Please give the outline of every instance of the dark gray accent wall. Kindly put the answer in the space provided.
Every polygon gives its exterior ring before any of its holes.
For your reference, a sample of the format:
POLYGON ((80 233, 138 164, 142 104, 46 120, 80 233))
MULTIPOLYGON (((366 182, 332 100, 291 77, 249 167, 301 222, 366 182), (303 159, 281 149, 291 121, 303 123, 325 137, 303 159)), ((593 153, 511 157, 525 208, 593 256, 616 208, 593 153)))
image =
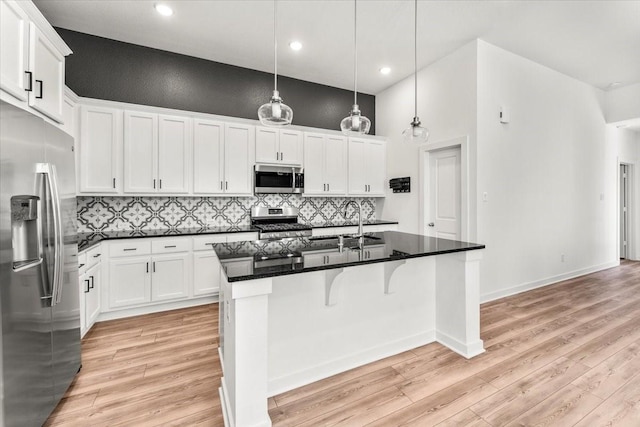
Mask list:
MULTIPOLYGON (((74 52, 66 58, 66 84, 79 96, 161 107, 252 119, 257 119, 257 108, 270 99, 273 89, 273 74, 126 43, 60 28, 55 29, 74 52)), ((350 112, 354 92, 282 76, 278 76, 278 88, 284 100, 294 111, 293 124, 328 129, 339 130, 340 121, 350 112)), ((359 94, 358 99, 361 110, 372 122, 371 134, 375 134, 375 99, 373 95, 359 94)))

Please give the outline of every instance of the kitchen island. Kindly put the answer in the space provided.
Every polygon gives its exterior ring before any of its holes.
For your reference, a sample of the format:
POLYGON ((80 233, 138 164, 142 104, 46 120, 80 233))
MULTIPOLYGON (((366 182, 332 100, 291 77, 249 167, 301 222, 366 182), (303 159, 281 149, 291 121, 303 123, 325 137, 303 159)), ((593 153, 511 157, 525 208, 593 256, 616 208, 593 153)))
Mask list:
POLYGON ((225 421, 228 426, 271 426, 266 402, 269 397, 362 365, 435 341, 468 358, 484 352, 479 325, 479 263, 484 245, 390 231, 369 235, 363 239, 305 238, 230 243, 213 245, 223 268, 220 298, 220 353, 223 375, 220 391, 225 421))

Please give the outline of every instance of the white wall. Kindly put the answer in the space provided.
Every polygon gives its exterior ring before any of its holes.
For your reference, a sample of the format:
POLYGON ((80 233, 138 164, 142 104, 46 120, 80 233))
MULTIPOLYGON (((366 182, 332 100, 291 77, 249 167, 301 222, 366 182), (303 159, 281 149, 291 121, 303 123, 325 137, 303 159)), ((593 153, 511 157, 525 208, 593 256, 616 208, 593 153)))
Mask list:
POLYGON ((635 84, 607 91, 605 99, 605 115, 607 123, 612 123, 632 119, 640 118, 640 83, 635 84))
MULTIPOLYGON (((422 125, 430 131, 429 143, 456 138, 460 136, 469 135, 470 156, 475 158, 476 120, 476 81, 477 43, 473 41, 418 73, 418 115, 422 121, 422 125)), ((385 200, 380 199, 377 211, 382 218, 399 221, 399 231, 421 233, 419 222, 419 194, 420 196, 418 146, 402 143, 402 131, 408 127, 414 115, 414 79, 413 75, 376 95, 376 134, 388 137, 387 154, 387 179, 407 176, 411 176, 411 193, 393 193, 387 187, 385 200)), ((475 238, 475 229, 472 224, 470 232, 470 241, 475 238)), ((475 178, 470 176, 470 183, 475 184, 475 178)), ((471 210, 475 212, 474 202, 471 210)))
MULTIPOLYGON (((419 72, 419 116, 431 132, 429 144, 469 134, 470 158, 471 240, 487 244, 481 267, 481 296, 484 301, 515 293, 617 264, 617 145, 608 143, 604 112, 605 92, 482 41, 475 41, 419 72), (512 119, 508 125, 498 123, 498 108, 506 107, 512 119), (481 201, 482 192, 487 192, 488 201, 481 201)), ((392 194, 389 190, 380 210, 381 218, 398 220, 400 231, 420 232, 418 179, 419 173, 418 148, 402 145, 401 133, 411 120, 413 86, 411 77, 376 95, 376 118, 378 134, 388 137, 388 178, 412 176, 412 191, 408 194, 392 194)))
POLYGON ((608 144, 603 109, 605 92, 531 61, 481 41, 478 47, 478 193, 488 192, 488 202, 479 202, 478 213, 479 240, 487 245, 486 255, 481 264, 481 292, 484 300, 491 299, 616 264, 616 146, 608 144), (498 106, 504 106, 511 114, 510 124, 500 124, 498 117, 498 106))

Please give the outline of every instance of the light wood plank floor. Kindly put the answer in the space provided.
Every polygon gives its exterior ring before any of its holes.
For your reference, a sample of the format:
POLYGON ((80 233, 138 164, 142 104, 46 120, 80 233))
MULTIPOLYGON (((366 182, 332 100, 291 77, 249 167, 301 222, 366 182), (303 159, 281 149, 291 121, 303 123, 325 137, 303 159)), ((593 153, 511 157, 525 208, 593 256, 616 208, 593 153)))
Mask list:
MULTIPOLYGON (((275 426, 579 426, 640 426, 640 262, 625 262, 619 267, 484 304, 481 308, 481 333, 487 352, 468 360, 435 343, 360 367, 269 399, 270 415, 275 426)), ((217 308, 216 304, 207 306, 97 324, 83 341, 83 370, 46 425, 111 426, 121 425, 150 426, 161 425, 222 426, 220 403, 217 393, 221 374, 217 351, 217 308)))

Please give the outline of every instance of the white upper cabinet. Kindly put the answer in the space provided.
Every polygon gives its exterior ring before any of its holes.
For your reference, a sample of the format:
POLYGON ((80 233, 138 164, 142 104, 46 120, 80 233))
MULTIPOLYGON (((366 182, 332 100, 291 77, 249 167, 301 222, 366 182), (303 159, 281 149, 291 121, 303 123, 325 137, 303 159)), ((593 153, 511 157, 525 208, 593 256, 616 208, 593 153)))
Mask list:
POLYGON ((193 122, 193 192, 196 194, 219 194, 224 193, 224 123, 214 121, 195 119, 193 122))
POLYGON ((158 174, 158 191, 162 193, 188 193, 189 189, 191 133, 191 123, 188 118, 162 115, 159 118, 158 174))
POLYGON ((377 140, 372 140, 356 138, 349 138, 348 149, 348 195, 356 196, 384 197, 385 182, 386 176, 386 147, 385 142, 377 140))
POLYGON ((20 100, 26 101, 28 96, 28 92, 26 92, 28 81, 28 75, 25 74, 28 69, 28 41, 29 21, 26 14, 15 1, 0 1, 0 70, 1 74, 0 83, 0 88, 20 100))
POLYGON ((256 163, 276 164, 298 166, 302 165, 303 159, 303 133, 299 131, 286 129, 277 129, 265 127, 256 127, 255 148, 256 163))
POLYGON ((30 43, 29 66, 33 74, 33 86, 29 98, 29 105, 33 108, 57 122, 62 124, 63 118, 63 105, 65 70, 65 58, 44 35, 34 23, 30 23, 30 43))
POLYGON ((250 125, 226 123, 225 128, 224 171, 224 190, 225 194, 238 195, 253 195, 253 166, 255 159, 255 127, 250 125))
POLYGON ((326 196, 337 196, 346 194, 347 185, 347 139, 341 136, 316 133, 304 133, 305 195, 326 196))
POLYGON ((158 184, 157 179, 158 122, 158 116, 154 114, 131 111, 124 111, 124 193, 153 193, 157 191, 158 184))
POLYGON ((88 106, 81 106, 80 118, 79 165, 79 189, 81 193, 122 193, 122 142, 123 130, 122 123, 123 111, 118 109, 88 106))
POLYGON ((63 110, 65 58, 71 51, 41 14, 32 2, 19 2, 11 0, 0 0, 0 88, 17 100, 18 105, 25 109, 32 109, 58 123, 63 123, 63 110))
POLYGON ((191 165, 190 147, 191 143, 191 123, 189 118, 174 116, 167 116, 135 111, 125 111, 124 116, 124 193, 158 193, 185 194, 189 192, 190 182, 189 172, 191 165))

